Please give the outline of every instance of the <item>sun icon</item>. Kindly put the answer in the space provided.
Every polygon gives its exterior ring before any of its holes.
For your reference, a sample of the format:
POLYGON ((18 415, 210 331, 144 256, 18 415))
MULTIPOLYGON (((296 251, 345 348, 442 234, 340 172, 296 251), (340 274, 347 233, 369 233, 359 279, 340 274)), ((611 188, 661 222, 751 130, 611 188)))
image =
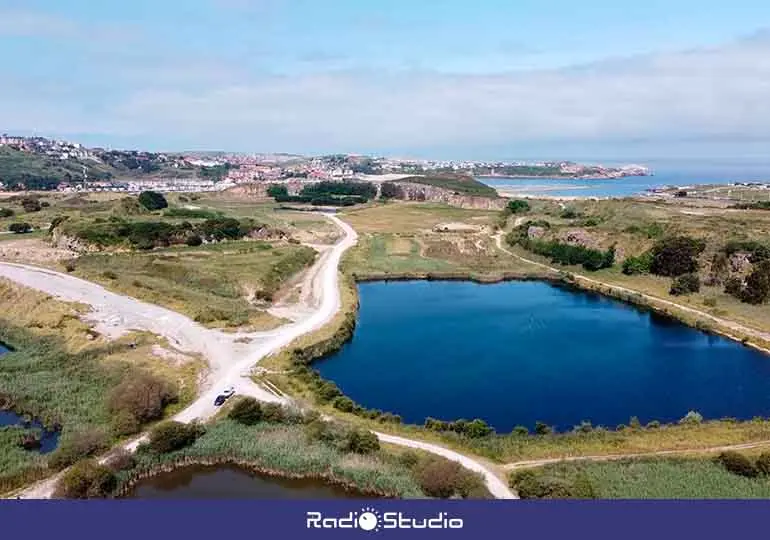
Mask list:
POLYGON ((376 509, 369 507, 364 507, 357 519, 358 527, 365 531, 374 531, 376 532, 380 530, 380 524, 381 518, 380 514, 376 509))

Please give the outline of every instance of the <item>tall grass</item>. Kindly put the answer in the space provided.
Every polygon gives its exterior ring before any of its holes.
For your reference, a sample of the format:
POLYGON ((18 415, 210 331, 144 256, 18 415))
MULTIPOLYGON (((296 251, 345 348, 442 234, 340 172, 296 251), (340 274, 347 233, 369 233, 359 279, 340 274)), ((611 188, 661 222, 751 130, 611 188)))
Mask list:
POLYGON ((308 440, 301 425, 279 425, 262 423, 254 426, 245 426, 229 420, 220 420, 208 428, 207 432, 190 447, 169 454, 137 453, 137 468, 120 474, 121 490, 125 489, 138 478, 148 475, 152 471, 176 464, 212 461, 221 463, 230 462, 246 465, 264 472, 295 477, 313 477, 356 486, 365 492, 412 498, 423 497, 422 493, 408 469, 383 453, 367 456, 351 456, 321 442, 308 440))
POLYGON ((718 498, 723 499, 770 498, 770 481, 766 478, 748 478, 732 474, 711 460, 703 459, 657 459, 653 460, 627 460, 616 462, 602 462, 552 465, 539 470, 536 474, 553 478, 562 479, 571 484, 581 475, 590 482, 596 497, 612 499, 685 499, 718 498))

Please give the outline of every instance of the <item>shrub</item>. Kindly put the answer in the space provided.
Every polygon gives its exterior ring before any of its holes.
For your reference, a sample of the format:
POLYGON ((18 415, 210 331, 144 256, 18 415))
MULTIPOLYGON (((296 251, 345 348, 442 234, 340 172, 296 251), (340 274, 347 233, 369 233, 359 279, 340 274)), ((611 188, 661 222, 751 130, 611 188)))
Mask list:
POLYGON ((514 199, 514 200, 509 201, 506 207, 511 213, 515 214, 528 212, 531 208, 529 202, 525 200, 514 199))
POLYGON ((115 415, 122 413, 124 422, 129 415, 133 417, 139 425, 162 417, 165 406, 177 400, 178 396, 176 389, 168 382, 148 372, 140 371, 132 376, 121 381, 109 394, 107 401, 108 410, 115 415))
POLYGON ((58 449, 49 456, 48 463, 49 467, 55 470, 61 470, 84 458, 89 457, 99 452, 107 449, 108 438, 104 430, 94 429, 74 433, 68 436, 61 441, 58 449))
POLYGON ((109 270, 102 272, 102 276, 107 279, 114 280, 118 279, 118 275, 113 271, 109 270))
POLYGON ((379 451, 380 447, 379 439, 377 437, 373 432, 362 429, 353 429, 347 433, 344 450, 350 452, 360 454, 369 454, 379 451))
POLYGON ((578 433, 591 433, 594 429, 591 422, 590 421, 586 421, 584 420, 578 425, 574 427, 574 431, 578 433))
POLYGON ((632 416, 629 421, 629 427, 635 430, 641 429, 641 423, 638 417, 634 416, 632 416))
POLYGON ((420 462, 420 456, 415 452, 410 450, 406 450, 398 456, 398 461, 403 465, 410 469, 415 468, 420 462))
POLYGON ((520 426, 515 426, 512 431, 512 434, 519 436, 525 436, 529 435, 529 430, 527 427, 519 425, 520 426))
POLYGON ((584 474, 576 479, 574 483, 566 479, 551 477, 541 473, 529 470, 512 474, 510 481, 511 486, 515 488, 522 499, 551 499, 574 498, 591 498, 595 497, 593 488, 588 478, 584 474))
POLYGON ((345 396, 339 396, 334 399, 332 403, 333 407, 343 412, 351 412, 354 410, 355 404, 351 399, 345 396))
POLYGON ((606 251, 601 251, 579 245, 575 245, 563 243, 556 241, 549 241, 529 239, 525 237, 516 239, 524 248, 537 254, 545 256, 550 258, 552 262, 564 265, 574 265, 581 264, 586 270, 595 271, 604 268, 609 268, 614 264, 615 252, 615 248, 613 247, 606 251))
POLYGON ((143 191, 138 198, 138 202, 145 208, 151 211, 160 210, 168 207, 168 203, 165 197, 160 193, 153 191, 143 191))
POLYGON ((636 275, 649 273, 651 269, 653 257, 652 253, 649 251, 637 256, 632 256, 625 259, 622 266, 622 272, 627 275, 636 275))
POLYGON ((764 452, 757 457, 756 463, 756 468, 759 474, 766 476, 770 476, 770 453, 764 452))
POLYGON ((757 476, 758 470, 746 456, 737 452, 731 451, 720 453, 716 458, 716 462, 725 468, 729 472, 741 476, 752 478, 757 476))
POLYGON ((112 471, 116 473, 122 471, 130 470, 136 467, 137 462, 133 455, 129 452, 123 449, 120 449, 113 454, 106 462, 106 466, 112 471))
POLYGON ((731 277, 725 280, 725 285, 724 292, 733 296, 737 298, 741 298, 743 293, 743 280, 738 277, 731 277))
POLYGON ((581 217, 581 215, 578 211, 573 208, 565 208, 560 215, 561 218, 566 219, 575 219, 581 217))
POLYGON ((741 300, 748 303, 757 305, 766 302, 770 296, 770 260, 764 260, 755 265, 755 267, 751 274, 747 277, 745 287, 742 292, 741 300))
POLYGON ((4 218, 11 217, 14 215, 14 211, 10 209, 6 208, 0 208, 0 218, 4 218))
POLYGON ((552 428, 548 425, 542 422, 538 421, 537 421, 535 425, 535 433, 538 435, 546 435, 552 433, 552 428))
POLYGON ((29 213, 36 212, 40 211, 42 207, 39 200, 34 198, 25 198, 21 200, 21 204, 24 210, 29 213))
POLYGON ((192 247, 196 247, 202 245, 203 241, 200 235, 194 234, 189 236, 188 236, 185 241, 186 245, 192 247))
POLYGON ((13 233, 17 234, 21 234, 28 233, 32 231, 32 227, 29 223, 23 222, 16 222, 18 223, 13 223, 9 225, 8 230, 13 233))
POLYGON ((242 397, 234 404, 227 417, 243 425, 254 425, 258 423, 262 420, 262 409, 261 405, 256 399, 249 397, 242 397))
POLYGON ((380 196, 384 199, 398 199, 404 197, 404 193, 402 188, 396 184, 392 182, 384 182, 381 186, 380 196))
POLYGON ((703 240, 682 236, 672 236, 657 242, 652 249, 653 260, 651 266, 651 272, 657 275, 673 277, 696 272, 698 268, 697 258, 705 248, 705 244, 703 240))
POLYGON ((203 434, 203 427, 195 423, 189 424, 185 424, 173 421, 168 421, 157 426, 150 432, 149 441, 149 449, 156 453, 167 453, 172 452, 193 444, 198 437, 203 434))
POLYGON ((703 420, 703 416, 696 411, 689 411, 679 422, 680 424, 689 425, 694 425, 701 424, 703 420))
POLYGON ((687 295, 699 292, 701 284, 698 274, 693 273, 689 274, 685 274, 675 278, 672 283, 669 293, 675 296, 687 295))
POLYGON ((653 420, 646 425, 646 428, 651 429, 658 429, 662 426, 661 425, 660 421, 654 420, 653 420))
POLYGON ((106 467, 101 465, 92 460, 85 460, 77 463, 64 474, 56 488, 56 496, 73 499, 102 498, 110 495, 115 488, 117 483, 115 475, 106 467))
POLYGON ((431 497, 441 498, 446 499, 452 497, 455 493, 460 474, 461 466, 456 462, 443 459, 434 458, 430 458, 418 466, 415 476, 418 483, 425 494, 431 497))
POLYGON ((285 423, 289 418, 288 412, 284 407, 279 404, 273 403, 266 403, 262 405, 262 420, 269 423, 285 423))

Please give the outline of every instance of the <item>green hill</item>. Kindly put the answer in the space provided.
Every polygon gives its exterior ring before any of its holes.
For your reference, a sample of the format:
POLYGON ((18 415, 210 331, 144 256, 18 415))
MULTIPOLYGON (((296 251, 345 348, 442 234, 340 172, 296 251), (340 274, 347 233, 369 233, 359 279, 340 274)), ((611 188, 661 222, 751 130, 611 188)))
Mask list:
POLYGON ((0 149, 0 180, 10 188, 40 190, 53 189, 61 182, 82 180, 84 165, 90 180, 108 179, 113 176, 109 166, 97 164, 91 161, 82 161, 74 159, 62 160, 38 154, 17 150, 3 145, 0 149))
POLYGON ((476 180, 476 179, 470 176, 458 174, 442 174, 438 175, 418 176, 403 178, 397 182, 405 182, 428 185, 453 191, 458 194, 491 198, 498 198, 497 191, 493 188, 476 180))

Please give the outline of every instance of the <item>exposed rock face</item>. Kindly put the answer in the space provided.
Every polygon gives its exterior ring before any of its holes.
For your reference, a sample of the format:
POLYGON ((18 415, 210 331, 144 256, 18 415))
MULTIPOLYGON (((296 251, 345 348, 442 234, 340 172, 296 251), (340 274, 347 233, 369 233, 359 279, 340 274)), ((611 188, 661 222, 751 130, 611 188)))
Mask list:
POLYGON ((59 227, 53 229, 51 240, 51 245, 57 248, 66 250, 77 253, 92 253, 100 251, 99 246, 91 244, 76 237, 64 234, 59 227))
POLYGON ((243 183, 227 190, 228 194, 242 195, 252 197, 264 198, 268 197, 267 192, 269 185, 268 183, 243 183))
POLYGON ((507 202, 503 199, 496 199, 476 196, 457 194, 453 191, 433 186, 406 182, 394 182, 401 190, 403 200, 412 201, 421 201, 442 203, 466 209, 495 210, 502 210, 505 206, 507 202))
POLYGON ((578 245, 589 248, 594 247, 596 243, 586 231, 582 230, 572 230, 564 232, 560 236, 560 240, 569 244, 578 245))

